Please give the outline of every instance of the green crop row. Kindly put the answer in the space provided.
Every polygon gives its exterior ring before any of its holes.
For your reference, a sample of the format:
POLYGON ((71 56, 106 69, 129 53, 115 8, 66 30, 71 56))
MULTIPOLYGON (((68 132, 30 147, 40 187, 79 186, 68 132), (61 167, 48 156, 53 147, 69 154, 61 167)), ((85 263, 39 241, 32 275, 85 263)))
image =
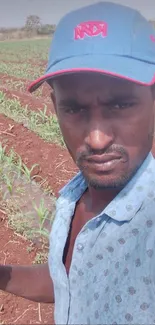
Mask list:
POLYGON ((8 59, 9 55, 10 56, 10 60, 13 60, 13 57, 16 61, 17 59, 21 60, 25 60, 33 58, 34 59, 43 60, 47 60, 49 48, 51 41, 50 39, 42 39, 40 40, 30 40, 7 42, 1 42, 1 47, 0 54, 2 55, 6 55, 8 59))
POLYGON ((6 95, 1 91, 0 92, 0 113, 14 120, 15 122, 23 124, 24 126, 34 132, 43 139, 48 142, 53 142, 58 144, 62 146, 64 146, 64 142, 62 136, 56 116, 51 114, 52 115, 47 115, 47 108, 45 104, 44 109, 45 110, 38 109, 38 112, 35 112, 28 108, 28 104, 24 107, 22 107, 19 100, 15 99, 8 99, 6 95))
MULTIPOLYGON (((37 239, 41 242, 44 247, 48 245, 49 234, 54 217, 55 205, 55 197, 49 192, 44 192, 40 184, 35 182, 35 178, 39 177, 31 174, 35 169, 36 165, 34 165, 29 169, 22 161, 20 156, 18 155, 11 149, 9 153, 6 153, 6 146, 2 146, 0 143, 0 211, 8 215, 8 223, 11 228, 17 233, 32 241, 32 242, 37 239), (48 223, 48 227, 44 225, 48 223), (22 207, 26 207, 25 209, 22 207)), ((45 254, 43 251, 43 255, 45 254)))
POLYGON ((37 78, 44 74, 45 70, 45 67, 34 66, 34 68, 31 64, 27 63, 20 64, 16 63, 11 63, 1 62, 0 65, 0 73, 17 77, 18 78, 24 78, 32 80, 37 78))

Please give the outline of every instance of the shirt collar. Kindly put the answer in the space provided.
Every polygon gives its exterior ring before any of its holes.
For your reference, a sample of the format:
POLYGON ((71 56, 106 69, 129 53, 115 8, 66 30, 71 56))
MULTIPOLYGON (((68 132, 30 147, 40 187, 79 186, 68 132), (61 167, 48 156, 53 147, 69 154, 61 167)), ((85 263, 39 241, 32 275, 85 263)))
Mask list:
POLYGON ((87 189, 88 185, 86 181, 81 172, 77 173, 71 180, 59 191, 60 197, 63 196, 63 198, 67 198, 70 200, 68 201, 73 201, 77 202, 85 191, 87 189))
MULTIPOLYGON (((146 197, 150 198, 155 197, 155 174, 154 176, 155 168, 155 160, 150 152, 145 160, 134 176, 124 188, 110 203, 102 212, 101 214, 105 214, 117 221, 130 221, 136 214, 143 204, 146 197)), ((87 188, 87 182, 80 171, 69 183, 62 188, 60 192, 60 197, 67 198, 71 202, 77 202, 80 198, 87 188)))

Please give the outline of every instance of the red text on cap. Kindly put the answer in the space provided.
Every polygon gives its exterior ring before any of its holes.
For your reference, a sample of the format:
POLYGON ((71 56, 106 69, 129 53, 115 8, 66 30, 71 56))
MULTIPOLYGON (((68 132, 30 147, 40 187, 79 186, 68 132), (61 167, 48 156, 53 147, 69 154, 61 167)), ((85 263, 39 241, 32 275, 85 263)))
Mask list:
POLYGON ((90 21, 81 23, 79 25, 78 24, 74 30, 74 39, 77 40, 82 40, 86 37, 95 37, 101 35, 103 38, 107 36, 107 24, 105 22, 101 21, 90 21))

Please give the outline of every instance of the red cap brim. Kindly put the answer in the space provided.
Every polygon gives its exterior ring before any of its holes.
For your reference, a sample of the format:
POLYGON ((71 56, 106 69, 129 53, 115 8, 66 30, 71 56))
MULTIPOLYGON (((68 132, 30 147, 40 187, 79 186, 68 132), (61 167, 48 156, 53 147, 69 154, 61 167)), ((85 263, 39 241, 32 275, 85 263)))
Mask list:
POLYGON ((41 77, 32 82, 28 87, 28 91, 31 93, 34 91, 43 84, 43 83, 62 75, 74 73, 86 72, 93 73, 97 73, 119 78, 132 82, 136 83, 140 85, 149 86, 153 85, 155 82, 155 74, 152 79, 149 83, 139 81, 131 78, 114 73, 107 71, 99 69, 80 68, 76 68, 74 69, 62 70, 54 72, 52 72, 41 77))

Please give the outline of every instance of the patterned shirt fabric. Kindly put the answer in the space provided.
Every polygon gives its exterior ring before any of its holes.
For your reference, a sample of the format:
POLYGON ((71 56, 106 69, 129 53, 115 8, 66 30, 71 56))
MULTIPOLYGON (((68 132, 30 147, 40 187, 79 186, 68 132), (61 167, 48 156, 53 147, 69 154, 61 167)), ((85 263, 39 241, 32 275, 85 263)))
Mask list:
POLYGON ((151 153, 149 154, 135 175, 127 185, 105 209, 98 215, 86 223, 78 235, 75 242, 69 274, 68 277, 63 262, 63 254, 76 204, 87 188, 87 184, 82 174, 78 173, 60 192, 60 196, 57 201, 56 214, 51 233, 50 238, 49 265, 50 273, 54 285, 55 303, 55 324, 155 324, 155 161, 151 153))

